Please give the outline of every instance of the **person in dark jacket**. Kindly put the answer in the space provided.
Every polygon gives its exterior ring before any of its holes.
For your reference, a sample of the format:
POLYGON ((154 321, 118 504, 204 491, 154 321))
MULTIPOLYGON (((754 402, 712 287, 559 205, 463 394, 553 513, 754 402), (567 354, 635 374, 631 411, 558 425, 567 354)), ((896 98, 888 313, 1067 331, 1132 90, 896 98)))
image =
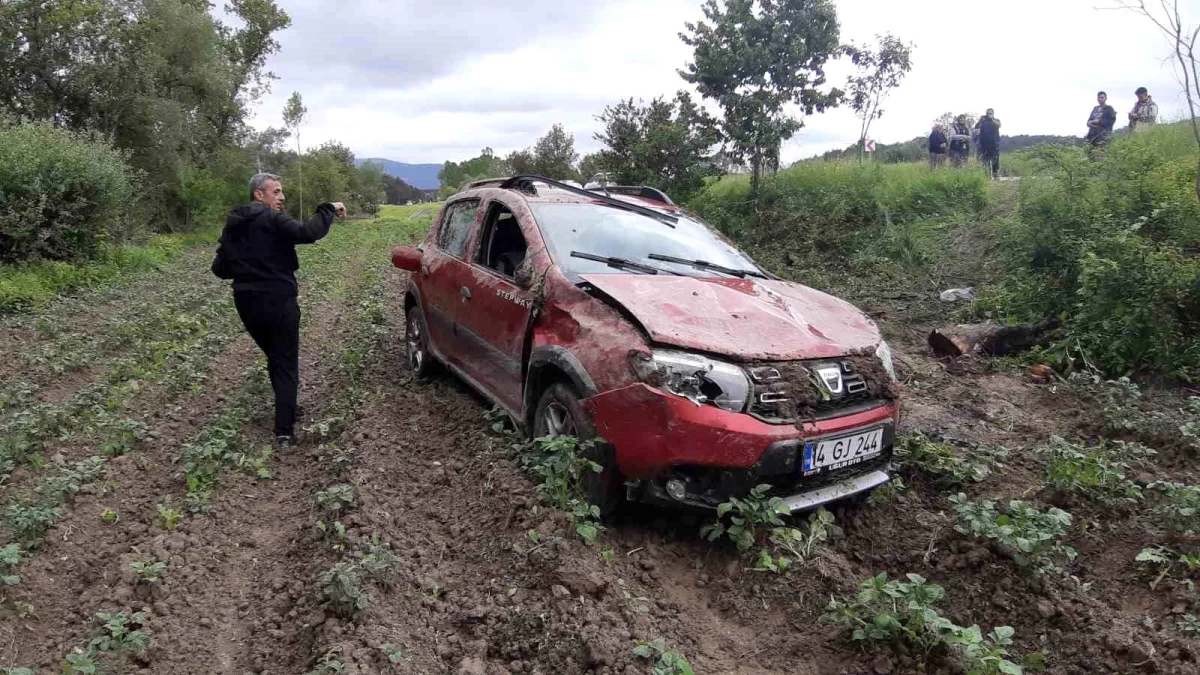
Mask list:
POLYGON ((984 116, 977 123, 975 127, 979 131, 978 142, 978 150, 980 159, 988 170, 991 177, 995 179, 999 174, 1000 142, 1000 135, 999 131, 1001 123, 994 115, 994 110, 989 108, 984 116))
POLYGON ((300 313, 297 301, 297 284, 294 273, 299 267, 295 244, 315 243, 327 234, 334 218, 345 216, 345 209, 341 202, 320 204, 312 217, 305 224, 293 219, 283 212, 285 198, 279 176, 261 173, 250 180, 251 203, 237 207, 229 212, 211 270, 218 278, 231 280, 236 308, 247 331, 267 357, 269 375, 275 397, 275 432, 277 446, 288 446, 294 444, 299 376, 299 329, 300 313))
POLYGON ((971 131, 964 117, 960 115, 954 122, 950 140, 949 153, 951 162, 954 167, 961 167, 965 165, 970 154, 971 131))
POLYGON ((947 154, 948 140, 941 123, 936 123, 929 137, 929 151, 931 168, 936 169, 944 165, 947 154))
POLYGON ((1117 117, 1115 109, 1107 103, 1107 95, 1103 90, 1097 93, 1097 104, 1093 109, 1087 122, 1088 130, 1085 140, 1089 142, 1092 149, 1100 149, 1110 140, 1117 117))

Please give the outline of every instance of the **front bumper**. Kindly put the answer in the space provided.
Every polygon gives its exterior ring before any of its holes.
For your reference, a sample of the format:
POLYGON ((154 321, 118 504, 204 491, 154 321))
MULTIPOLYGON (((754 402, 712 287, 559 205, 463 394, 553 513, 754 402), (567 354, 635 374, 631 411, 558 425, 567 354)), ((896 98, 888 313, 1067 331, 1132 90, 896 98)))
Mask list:
POLYGON ((763 481, 776 487, 778 496, 796 496, 796 510, 813 507, 801 505, 817 499, 817 505, 879 486, 888 481, 884 470, 890 459, 898 410, 894 402, 838 417, 798 424, 770 424, 750 416, 692 402, 640 383, 594 396, 583 402, 600 436, 613 446, 619 471, 640 488, 640 498, 651 501, 666 497, 665 482, 673 478, 686 483, 688 498, 671 500, 684 505, 711 508, 733 496, 741 496, 763 481), (806 441, 872 428, 884 429, 884 451, 862 463, 833 470, 802 472, 802 459, 806 441))

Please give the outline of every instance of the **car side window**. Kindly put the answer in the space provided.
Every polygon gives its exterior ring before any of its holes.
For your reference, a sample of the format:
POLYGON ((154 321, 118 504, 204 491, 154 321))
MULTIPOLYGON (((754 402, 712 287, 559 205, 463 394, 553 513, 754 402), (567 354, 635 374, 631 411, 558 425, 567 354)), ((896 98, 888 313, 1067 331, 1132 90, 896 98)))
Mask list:
POLYGON ((438 233, 437 246, 450 255, 460 258, 464 257, 467 245, 475 220, 479 205, 478 200, 467 200, 449 205, 438 233))
POLYGON ((526 257, 527 245, 516 218, 509 208, 498 202, 493 202, 489 207, 483 229, 477 262, 509 278, 514 278, 517 269, 526 257))

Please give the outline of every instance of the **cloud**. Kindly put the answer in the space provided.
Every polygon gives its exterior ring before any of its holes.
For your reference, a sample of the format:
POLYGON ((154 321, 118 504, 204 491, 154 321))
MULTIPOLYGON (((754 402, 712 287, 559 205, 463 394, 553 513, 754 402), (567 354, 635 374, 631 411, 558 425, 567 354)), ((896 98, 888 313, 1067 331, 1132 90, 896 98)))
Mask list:
MULTIPOLYGON (((574 133, 581 153, 598 149, 592 135, 601 128, 595 118, 606 106, 627 98, 669 96, 686 85, 676 72, 692 55, 678 37, 686 22, 701 18, 700 0, 596 0, 576 3, 542 0, 492 6, 465 0, 404 2, 280 0, 294 22, 279 38, 283 50, 267 64, 281 78, 256 110, 255 126, 279 125, 284 100, 294 89, 301 92, 311 113, 304 128, 305 143, 337 139, 362 156, 380 156, 413 163, 468 159, 486 145, 501 154, 532 145, 555 122, 574 133)), ((1162 42, 1148 22, 1130 14, 1094 10, 1095 0, 1011 0, 1002 4, 963 3, 959 0, 838 0, 843 41, 871 42, 876 34, 890 32, 916 44, 913 71, 885 105, 885 116, 873 123, 871 137, 893 143, 927 133, 932 120, 945 111, 979 113, 994 106, 1008 134, 1082 134, 1097 89, 1106 89, 1120 114, 1132 105, 1134 87, 1149 86, 1165 115, 1177 115, 1183 106, 1162 42)), ((805 128, 782 148, 785 162, 853 144, 860 126, 850 111, 841 108, 805 120, 805 128)), ((828 67, 830 84, 843 82, 849 70, 842 62, 828 67)))

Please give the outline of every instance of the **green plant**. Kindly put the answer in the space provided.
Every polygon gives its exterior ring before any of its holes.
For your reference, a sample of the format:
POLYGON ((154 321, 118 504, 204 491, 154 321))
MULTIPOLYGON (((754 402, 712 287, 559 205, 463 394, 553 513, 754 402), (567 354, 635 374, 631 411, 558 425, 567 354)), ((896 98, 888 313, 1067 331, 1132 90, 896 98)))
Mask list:
POLYGON ((145 561, 136 561, 131 564, 131 569, 137 576, 139 580, 151 584, 155 584, 159 582, 167 569, 167 563, 163 561, 143 562, 145 561))
POLYGON ((339 562, 322 574, 319 582, 323 594, 335 612, 344 617, 354 617, 370 604, 370 598, 361 586, 368 581, 374 581, 386 586, 390 584, 389 571, 401 561, 390 549, 388 545, 374 535, 369 550, 355 557, 339 562))
POLYGON ((1168 530, 1177 535, 1190 537, 1200 533, 1200 486, 1162 481, 1147 484, 1147 489, 1157 494, 1158 502, 1151 512, 1160 519, 1168 530))
MULTIPOLYGON (((843 626, 851 630, 852 640, 872 645, 898 640, 907 642, 921 652, 923 665, 936 648, 953 649, 965 670, 970 674, 1023 673, 1023 666, 1007 660, 1014 632, 1010 627, 1002 626, 985 635, 978 626, 962 627, 940 614, 934 606, 946 597, 944 589, 916 574, 909 573, 904 580, 888 580, 886 572, 861 581, 859 594, 851 599, 831 599, 819 622, 843 626)), ((1038 669, 1043 659, 1039 652, 1025 657, 1024 668, 1038 669)))
POLYGON ((761 484, 752 489, 745 498, 731 497, 729 501, 719 505, 717 511, 717 521, 701 528, 701 536, 710 541, 715 541, 723 536, 728 536, 737 546, 740 551, 746 551, 754 545, 757 539, 758 528, 784 526, 781 516, 785 508, 781 499, 777 497, 767 497, 767 493, 773 488, 767 484, 761 484), (724 521, 724 517, 732 512, 727 525, 724 521))
POLYGON ((15 543, 10 543, 0 548, 0 584, 7 586, 15 586, 21 582, 21 577, 13 573, 14 569, 21 563, 23 552, 19 544, 15 543))
POLYGON ((603 469, 598 463, 588 459, 596 444, 602 442, 594 438, 583 442, 572 436, 559 436, 538 438, 516 447, 520 465, 535 475, 539 480, 537 488, 540 499, 551 506, 564 511, 570 516, 576 533, 587 542, 593 541, 602 529, 599 523, 600 511, 598 507, 588 503, 586 497, 585 477, 588 472, 600 473, 603 469))
POLYGON ((665 639, 660 637, 650 641, 640 641, 632 651, 635 656, 651 662, 653 675, 694 675, 693 669, 682 653, 676 650, 666 648, 665 639))
POLYGON ((130 657, 144 652, 149 645, 148 639, 142 629, 146 623, 146 616, 141 612, 130 614, 126 612, 107 613, 101 612, 94 615, 101 628, 99 634, 89 640, 83 648, 78 648, 71 654, 67 656, 62 668, 65 675, 89 675, 105 671, 101 664, 106 661, 115 661, 114 671, 122 672, 130 657))
POLYGON ((968 501, 965 495, 961 493, 950 498, 958 523, 955 529, 963 534, 993 540, 1012 557, 1019 566, 1043 570, 1055 568, 1054 558, 1060 556, 1073 561, 1077 556, 1076 551, 1061 541, 1071 527, 1072 519, 1071 514, 1056 508, 1040 511, 1024 501, 1012 500, 1007 504, 1006 512, 997 511, 995 500, 968 501))
POLYGON ((614 550, 611 548, 606 548, 600 551, 600 555, 601 559, 606 566, 611 566, 614 558, 614 550))
POLYGON ((1052 436, 1049 444, 1037 447, 1034 451, 1047 459, 1046 478, 1051 487, 1061 493, 1079 493, 1103 503, 1136 502, 1142 499, 1142 490, 1138 485, 1127 479, 1125 473, 1131 467, 1131 463, 1117 457, 1137 458, 1152 455, 1154 451, 1137 444, 1118 444, 1115 453, 1106 442, 1092 448, 1073 444, 1058 436, 1052 436))
POLYGON ((63 509, 56 506, 43 506, 35 504, 11 503, 7 509, 8 523, 15 539, 32 544, 42 539, 57 520, 63 514, 63 509))
POLYGON ((145 438, 148 431, 146 424, 138 420, 126 419, 121 419, 107 426, 106 431, 107 439, 101 444, 101 450, 105 455, 113 457, 122 455, 136 448, 145 438))
POLYGON ((399 664, 407 658, 404 647, 389 643, 385 643, 380 647, 390 664, 399 664))
POLYGON ((958 448, 950 444, 936 442, 921 432, 914 432, 901 437, 895 445, 894 456, 900 467, 911 467, 931 475, 940 482, 956 485, 982 481, 994 471, 1004 467, 999 460, 1007 456, 1007 450, 978 447, 972 449, 958 448))
POLYGON ((334 648, 325 652, 315 665, 314 669, 308 672, 306 675, 331 675, 344 672, 345 668, 345 664, 341 659, 341 652, 340 648, 334 648))
POLYGON ((164 529, 171 530, 176 529, 183 515, 182 511, 174 508, 166 504, 161 503, 156 506, 156 516, 160 524, 164 529))
POLYGON ((335 517, 339 514, 355 506, 355 497, 353 485, 345 484, 336 484, 314 494, 314 502, 317 507, 335 517))
POLYGON ((1177 625, 1180 632, 1186 636, 1194 639, 1200 635, 1200 617, 1191 613, 1183 615, 1178 621, 1177 625))
POLYGON ((0 669, 0 675, 35 675, 32 669, 21 667, 8 667, 0 669))
POLYGON ((110 508, 104 508, 99 516, 100 519, 103 523, 111 525, 117 523, 120 519, 119 513, 117 510, 110 508))
MULTIPOLYGON (((1200 556, 1188 554, 1182 554, 1164 546, 1155 546, 1142 549, 1135 557, 1135 562, 1157 566, 1159 573, 1149 585, 1152 590, 1177 567, 1182 567, 1190 577, 1200 571, 1200 556)), ((1194 586, 1193 582, 1189 577, 1184 583, 1190 587, 1194 586)))
POLYGON ((898 495, 907 490, 908 486, 900 475, 892 475, 891 480, 885 485, 872 491, 867 498, 867 503, 872 506, 877 507, 885 505, 898 495))

